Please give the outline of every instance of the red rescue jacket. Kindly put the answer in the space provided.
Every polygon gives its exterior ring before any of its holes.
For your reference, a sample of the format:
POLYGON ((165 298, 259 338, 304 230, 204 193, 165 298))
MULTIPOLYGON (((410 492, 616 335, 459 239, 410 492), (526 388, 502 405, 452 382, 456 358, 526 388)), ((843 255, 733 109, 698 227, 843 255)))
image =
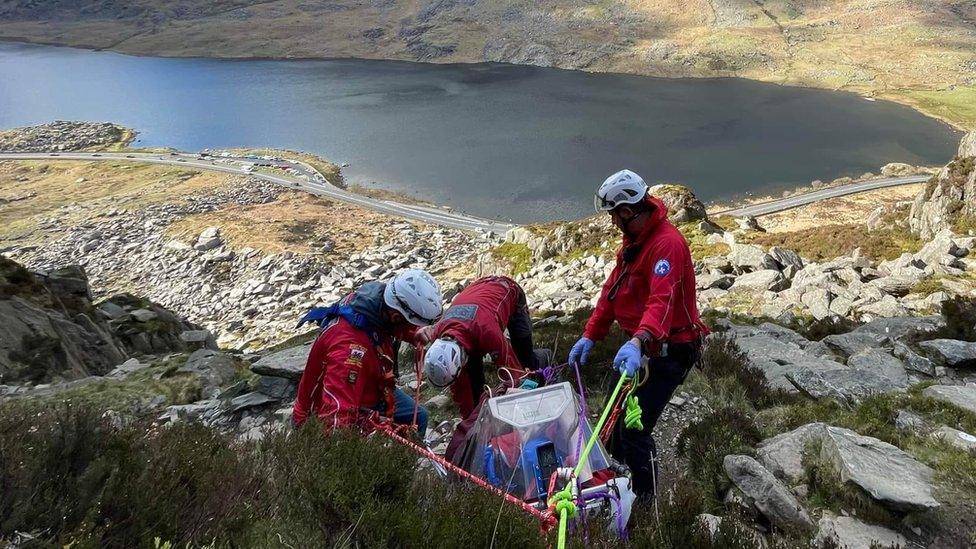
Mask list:
POLYGON ((469 355, 469 360, 451 387, 453 400, 458 404, 463 417, 467 417, 476 408, 475 391, 471 386, 471 376, 483 381, 483 371, 473 374, 469 371, 473 364, 482 365, 481 358, 489 354, 494 364, 514 370, 516 374, 524 370, 504 332, 513 313, 517 310, 522 291, 515 281, 508 277, 488 276, 477 280, 462 290, 454 299, 442 318, 435 326, 432 339, 448 336, 453 338, 469 355))
POLYGON ((293 409, 293 423, 300 427, 312 413, 317 413, 328 430, 357 422, 361 408, 374 408, 385 401, 387 413, 392 414, 394 409, 393 394, 395 387, 393 337, 414 343, 416 329, 412 326, 400 331, 384 324, 382 312, 384 283, 374 281, 365 284, 341 300, 365 319, 372 332, 355 326, 346 319, 339 317, 327 324, 314 342, 298 387, 297 397, 293 409))
POLYGON ((451 337, 470 355, 491 355, 494 364, 521 370, 522 366, 519 362, 511 345, 504 333, 510 318, 517 308, 519 299, 519 288, 516 282, 510 278, 501 276, 488 276, 476 280, 461 291, 454 299, 442 318, 436 325, 432 338, 451 337))
POLYGON ((346 319, 338 318, 322 331, 312 346, 307 363, 299 384, 297 397, 293 409, 293 423, 299 428, 311 414, 317 414, 327 429, 356 424, 361 408, 372 408, 387 400, 386 391, 394 390, 395 380, 392 374, 391 350, 388 344, 376 348, 367 333, 354 327, 346 319))
POLYGON ((599 300, 584 330, 584 336, 597 342, 606 336, 615 319, 628 335, 648 335, 657 342, 690 342, 709 332, 699 317, 696 300, 696 288, 694 267, 688 245, 683 236, 667 218, 667 208, 660 199, 649 195, 645 201, 654 206, 649 220, 641 234, 634 238, 624 235, 622 245, 618 251, 616 265, 603 287, 599 300))

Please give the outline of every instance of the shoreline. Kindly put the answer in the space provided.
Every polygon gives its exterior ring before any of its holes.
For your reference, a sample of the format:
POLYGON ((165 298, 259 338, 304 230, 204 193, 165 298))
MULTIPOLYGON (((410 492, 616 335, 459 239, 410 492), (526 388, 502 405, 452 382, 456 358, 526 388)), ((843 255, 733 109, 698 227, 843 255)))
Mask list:
MULTIPOLYGON (((863 90, 816 86, 809 82, 798 82, 787 80, 768 80, 731 75, 700 75, 664 76, 653 73, 629 72, 583 68, 579 69, 551 66, 481 60, 440 62, 435 59, 411 59, 395 57, 263 56, 258 55, 236 56, 210 55, 206 56, 192 55, 177 55, 157 53, 147 54, 83 44, 74 45, 61 42, 52 42, 21 37, 10 37, 0 36, 0 45, 7 43, 73 49, 143 58, 237 61, 390 61, 406 63, 450 66, 477 65, 506 65, 520 67, 529 67, 595 74, 630 76, 671 80, 724 80, 735 79, 795 88, 801 88, 851 94, 868 101, 886 101, 907 107, 927 117, 941 122, 957 131, 964 132, 972 129, 943 115, 923 109, 915 101, 887 90, 863 90)), ((911 88, 896 88, 892 91, 912 91, 911 88)), ((938 89, 919 91, 939 91, 938 89)))

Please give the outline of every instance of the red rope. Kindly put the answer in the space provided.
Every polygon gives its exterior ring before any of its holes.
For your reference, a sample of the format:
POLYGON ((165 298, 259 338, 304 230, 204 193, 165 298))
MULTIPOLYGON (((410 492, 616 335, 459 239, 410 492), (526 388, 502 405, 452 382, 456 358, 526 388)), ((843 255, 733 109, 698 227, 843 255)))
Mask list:
POLYGON ((415 390, 415 402, 412 423, 415 427, 417 423, 422 376, 422 367, 425 351, 423 345, 415 345, 415 381, 416 385, 415 390))
POLYGON ((601 443, 606 445, 613 429, 624 407, 623 403, 629 392, 628 390, 622 390, 619 395, 609 418, 599 436, 601 443))
POLYGON ((408 447, 416 453, 437 463, 448 470, 484 489, 502 497, 505 501, 514 505, 538 519, 540 523, 540 529, 544 534, 556 525, 557 519, 550 513, 541 511, 528 503, 496 487, 489 484, 483 479, 457 466, 427 449, 405 438, 396 432, 397 428, 386 422, 377 422, 375 417, 369 417, 368 422, 376 432, 382 433, 394 441, 408 447))

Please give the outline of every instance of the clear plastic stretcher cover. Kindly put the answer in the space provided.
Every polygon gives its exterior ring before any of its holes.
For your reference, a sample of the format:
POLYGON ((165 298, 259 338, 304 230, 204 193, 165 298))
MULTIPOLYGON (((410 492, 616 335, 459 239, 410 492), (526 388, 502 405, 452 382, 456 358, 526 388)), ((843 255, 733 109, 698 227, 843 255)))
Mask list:
MULTIPOLYGON (((466 470, 485 479, 490 483, 527 501, 546 497, 550 475, 557 467, 575 467, 577 455, 590 436, 591 426, 584 420, 581 425, 577 396, 567 381, 558 384, 531 390, 512 390, 507 394, 489 399, 482 408, 475 424, 469 432, 460 464, 466 470)), ((593 472, 608 468, 608 458, 602 445, 597 441, 580 475, 579 482, 587 482, 592 476, 593 472)))

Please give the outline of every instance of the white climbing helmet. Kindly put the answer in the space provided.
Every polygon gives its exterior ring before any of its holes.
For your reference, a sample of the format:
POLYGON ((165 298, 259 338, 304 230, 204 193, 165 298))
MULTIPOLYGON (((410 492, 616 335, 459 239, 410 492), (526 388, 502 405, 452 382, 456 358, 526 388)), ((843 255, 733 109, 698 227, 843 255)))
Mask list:
POLYGON ((599 188, 594 197, 594 206, 597 211, 609 211, 622 204, 635 204, 640 202, 645 198, 648 188, 643 179, 637 174, 629 170, 624 169, 608 177, 599 188))
POLYGON ((397 274, 386 286, 384 292, 384 300, 386 305, 401 313, 411 323, 418 326, 431 325, 437 321, 442 313, 442 293, 439 285, 433 277, 425 271, 417 269, 408 269, 397 274))
POLYGON ((445 387, 453 383, 465 361, 465 356, 463 350, 455 341, 450 339, 440 338, 431 343, 424 356, 424 375, 429 382, 436 387, 445 387))

